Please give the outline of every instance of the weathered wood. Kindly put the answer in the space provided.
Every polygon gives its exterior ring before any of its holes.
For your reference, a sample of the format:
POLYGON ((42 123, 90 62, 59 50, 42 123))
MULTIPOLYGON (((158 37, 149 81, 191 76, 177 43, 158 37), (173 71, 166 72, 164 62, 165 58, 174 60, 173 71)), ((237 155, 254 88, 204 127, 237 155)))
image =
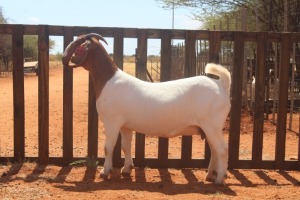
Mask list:
MULTIPOLYGON (((63 72, 63 158, 64 164, 67 165, 72 161, 73 157, 73 68, 68 67, 64 65, 63 72)), ((69 27, 65 29, 64 38, 64 50, 69 44, 69 43, 73 41, 73 38, 72 31, 69 27)))
POLYGON ((122 70, 123 70, 123 62, 124 52, 123 54, 124 48, 124 36, 123 29, 119 28, 114 28, 114 50, 113 59, 117 66, 122 70))
POLYGON ((219 63, 219 54, 221 43, 220 36, 221 38, 220 32, 216 31, 212 31, 211 33, 210 31, 209 42, 209 61, 215 63, 219 63))
POLYGON ((279 87, 278 106, 278 110, 276 132, 276 140, 275 155, 276 165, 275 167, 279 169, 284 169, 285 152, 286 130, 286 125, 287 117, 286 113, 288 97, 288 87, 289 75, 290 57, 291 43, 290 39, 291 35, 287 33, 283 33, 282 35, 281 46, 281 51, 280 55, 281 55, 280 75, 279 80, 280 84, 279 87))
POLYGON ((39 25, 38 46, 39 50, 38 59, 39 68, 38 81, 38 103, 39 101, 38 109, 39 107, 38 114, 39 117, 38 122, 38 133, 39 139, 38 137, 39 143, 38 141, 39 147, 38 151, 39 157, 39 163, 48 163, 49 153, 49 34, 47 25, 39 25))
MULTIPOLYGON (((298 169, 300 169, 300 135, 298 138, 298 169)), ((300 124, 299 122, 299 126, 300 128, 300 124)), ((299 131, 300 133, 300 129, 299 127, 299 131)), ((299 118, 299 120, 300 120, 300 119, 299 118)))
MULTIPOLYGON (((119 68, 123 70, 123 54, 124 44, 123 29, 117 28, 115 28, 114 31, 114 50, 113 59, 116 64, 119 68)), ((114 149, 113 158, 113 166, 117 167, 121 167, 122 166, 121 151, 121 137, 119 133, 118 139, 116 145, 114 149)))
MULTIPOLYGON (((185 62, 184 71, 185 77, 189 77, 197 75, 196 74, 196 54, 195 50, 196 46, 195 47, 196 43, 195 35, 193 31, 187 31, 186 33, 185 46, 185 62)), ((192 154, 192 136, 183 136, 182 138, 181 151, 181 158, 182 162, 181 163, 182 167, 189 166, 191 162, 192 154)))
MULTIPOLYGON (((171 31, 166 30, 168 31, 162 31, 161 34, 162 39, 161 40, 161 62, 160 81, 162 82, 170 80, 171 74, 170 75, 171 69, 170 70, 171 64, 171 56, 172 52, 171 45, 171 31)), ((166 138, 159 138, 158 143, 158 161, 159 167, 168 167, 168 154, 169 140, 166 138)))
POLYGON ((147 80, 146 74, 147 64, 147 32, 145 29, 144 31, 140 30, 139 29, 138 45, 136 59, 136 77, 142 80, 147 80))
POLYGON ((196 42, 195 35, 193 31, 188 31, 186 32, 185 45, 185 64, 184 71, 185 77, 191 77, 196 75, 196 51, 195 53, 196 46, 196 42))
MULTIPOLYGON (((147 62, 147 30, 139 30, 138 45, 137 53, 136 58, 136 77, 142 80, 146 80, 147 62)), ((144 166, 145 152, 145 135, 140 133, 136 133, 135 156, 136 160, 135 165, 138 166, 144 166)))
POLYGON ((229 136, 229 147, 228 151, 229 157, 228 165, 230 169, 237 167, 237 162, 239 158, 239 154, 240 132, 241 113, 242 103, 242 82, 243 82, 242 78, 243 72, 244 45, 243 32, 236 32, 234 36, 234 59, 232 75, 231 96, 232 94, 231 101, 230 121, 229 136))
POLYGON ((25 118, 24 87, 24 83, 23 60, 23 37, 24 29, 23 25, 16 25, 13 29, 12 39, 13 67, 13 88, 14 122, 14 157, 23 160, 25 156, 25 118))
POLYGON ((89 74, 89 78, 88 101, 88 157, 92 159, 97 158, 98 156, 98 114, 96 108, 96 99, 94 87, 91 76, 89 74))
MULTIPOLYGON (((209 62, 215 63, 219 63, 219 53, 221 45, 221 32, 212 32, 209 37, 209 62)), ((205 160, 205 164, 208 166, 210 160, 211 154, 210 148, 208 144, 207 140, 205 140, 205 152, 204 156, 205 160)))
POLYGON ((267 46, 268 44, 267 37, 266 33, 260 33, 258 34, 257 43, 257 64, 255 72, 255 90, 254 119, 253 132, 252 153, 253 167, 258 168, 261 164, 262 159, 263 137, 264 114, 265 89, 265 71, 267 51, 267 46))
POLYGON ((171 45, 171 31, 162 31, 161 36, 162 34, 161 45, 161 62, 160 81, 162 82, 169 81, 171 77, 171 56, 172 52, 171 45))
MULTIPOLYGON (((146 80, 147 55, 147 38, 154 38, 161 39, 162 44, 161 57, 161 81, 170 80, 170 62, 171 50, 170 43, 171 39, 185 39, 185 59, 185 77, 195 76, 195 39, 209 40, 209 61, 218 63, 221 41, 234 41, 234 67, 232 73, 232 94, 230 118, 229 153, 229 168, 236 168, 255 169, 259 168, 268 169, 287 169, 294 170, 299 168, 300 164, 299 159, 295 161, 285 161, 286 119, 288 84, 288 71, 291 42, 300 42, 300 34, 296 33, 287 34, 277 33, 258 33, 215 31, 200 31, 148 29, 101 27, 68 27, 62 26, 28 25, 0 24, 0 34, 12 35, 13 63, 14 127, 14 158, 8 157, 0 157, 0 163, 7 160, 14 161, 25 158, 24 119, 24 88, 23 65, 23 35, 39 35, 39 57, 39 95, 38 144, 39 148, 38 161, 44 163, 55 163, 66 164, 79 158, 73 158, 73 91, 73 76, 72 69, 64 68, 63 121, 63 157, 49 158, 49 35, 64 36, 64 47, 76 36, 85 33, 96 32, 106 37, 114 37, 114 60, 121 69, 123 68, 123 38, 138 38, 138 44, 136 72, 139 79, 146 80), (278 119, 276 134, 276 149, 274 161, 262 161, 262 148, 264 83, 263 83, 267 41, 281 42, 281 68, 278 119), (254 122, 252 152, 252 160, 239 160, 239 155, 241 104, 242 67, 245 41, 257 42, 257 49, 256 94, 256 102, 254 114, 254 122)), ((191 159, 192 137, 183 137, 182 144, 182 159, 168 159, 168 140, 159 138, 159 147, 158 158, 145 158, 145 136, 137 133, 136 142, 136 155, 134 159, 136 166, 163 167, 207 167, 209 159, 209 149, 206 142, 204 159, 191 159)), ((96 159, 98 150, 98 117, 96 109, 94 92, 91 80, 89 80, 88 154, 88 156, 96 159)), ((114 156, 118 165, 125 160, 120 157, 120 138, 114 156)), ((298 157, 300 157, 300 139, 298 141, 298 157)), ((104 162, 104 158, 99 158, 100 164, 104 162)))

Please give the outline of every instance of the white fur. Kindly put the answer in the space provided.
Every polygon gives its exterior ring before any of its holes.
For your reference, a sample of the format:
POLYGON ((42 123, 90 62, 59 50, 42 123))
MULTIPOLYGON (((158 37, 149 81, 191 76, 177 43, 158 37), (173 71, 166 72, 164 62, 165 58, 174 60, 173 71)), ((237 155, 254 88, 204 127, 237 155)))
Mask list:
POLYGON ((204 131, 211 150, 211 159, 208 170, 207 179, 214 180, 218 184, 223 183, 227 171, 228 151, 227 143, 225 143, 222 133, 222 129, 230 108, 229 88, 230 86, 230 74, 226 69, 218 65, 213 64, 209 64, 205 72, 212 73, 221 76, 219 80, 212 79, 205 76, 200 76, 160 83, 151 83, 142 81, 120 70, 118 70, 110 80, 106 84, 96 102, 99 115, 104 124, 106 133, 105 152, 106 152, 105 159, 104 168, 101 173, 101 177, 107 178, 112 169, 112 160, 113 150, 120 130, 122 137, 122 146, 125 156, 125 164, 122 173, 129 174, 133 165, 131 155, 131 147, 132 131, 138 132, 155 136, 170 138, 180 135, 188 135, 199 134, 198 126, 204 131), (217 176, 212 172, 217 172, 217 176))

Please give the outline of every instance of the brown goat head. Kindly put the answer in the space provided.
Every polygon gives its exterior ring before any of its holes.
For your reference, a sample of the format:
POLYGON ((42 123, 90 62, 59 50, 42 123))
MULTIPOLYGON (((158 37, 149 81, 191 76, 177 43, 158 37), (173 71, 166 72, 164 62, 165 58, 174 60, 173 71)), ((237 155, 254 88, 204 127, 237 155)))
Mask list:
POLYGON ((80 36, 74 41, 68 45, 64 52, 62 60, 63 65, 73 67, 77 67, 82 65, 85 61, 89 52, 93 49, 93 47, 92 43, 101 40, 105 42, 107 44, 106 40, 100 35, 95 33, 92 33, 80 36), (70 63, 71 60, 71 65, 70 63))

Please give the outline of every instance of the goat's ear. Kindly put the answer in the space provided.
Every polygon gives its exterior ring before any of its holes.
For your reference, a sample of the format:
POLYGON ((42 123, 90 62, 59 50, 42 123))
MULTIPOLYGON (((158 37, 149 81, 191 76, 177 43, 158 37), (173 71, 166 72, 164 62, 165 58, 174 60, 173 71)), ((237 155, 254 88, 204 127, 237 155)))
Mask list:
POLYGON ((77 47, 73 55, 72 54, 71 62, 78 66, 79 66, 86 60, 89 50, 90 52, 91 46, 91 42, 90 40, 86 40, 84 43, 77 47))

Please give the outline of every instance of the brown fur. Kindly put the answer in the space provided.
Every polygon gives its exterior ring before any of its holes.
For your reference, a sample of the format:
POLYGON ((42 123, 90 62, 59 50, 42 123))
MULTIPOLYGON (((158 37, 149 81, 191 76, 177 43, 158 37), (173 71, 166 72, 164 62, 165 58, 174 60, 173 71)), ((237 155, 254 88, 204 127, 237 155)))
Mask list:
POLYGON ((81 66, 88 71, 92 79, 94 87, 96 99, 99 97, 107 81, 114 75, 118 68, 117 67, 106 51, 102 45, 97 39, 93 38, 90 40, 91 42, 89 45, 89 51, 87 54, 86 59, 79 65, 81 66))

